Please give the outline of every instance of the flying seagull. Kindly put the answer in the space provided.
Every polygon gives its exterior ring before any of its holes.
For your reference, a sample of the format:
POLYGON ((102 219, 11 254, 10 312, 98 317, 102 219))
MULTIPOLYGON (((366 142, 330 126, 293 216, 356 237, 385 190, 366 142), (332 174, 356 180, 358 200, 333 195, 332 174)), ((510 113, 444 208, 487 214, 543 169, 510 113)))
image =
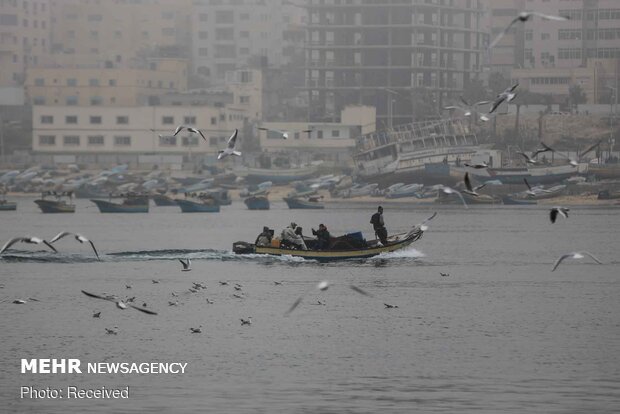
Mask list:
POLYGON ((523 156, 524 157, 527 164, 538 164, 538 161, 533 159, 533 158, 527 155, 526 153, 522 152, 516 152, 519 154, 523 156))
POLYGON ((479 169, 484 169, 489 167, 488 163, 483 161, 483 162, 472 164, 467 163, 463 163, 463 165, 470 168, 479 169))
POLYGON ((0 254, 4 253, 5 251, 13 245, 19 242, 31 244, 39 244, 43 243, 56 253, 57 251, 48 241, 35 237, 26 236, 24 237, 19 237, 13 238, 7 242, 5 244, 0 250, 0 254))
POLYGON ((238 133, 238 129, 235 129, 234 133, 231 136, 228 140, 228 142, 227 147, 223 150, 219 150, 217 159, 220 160, 230 155, 241 156, 241 152, 235 150, 235 147, 238 133))
POLYGON ((191 333, 202 333, 201 326, 197 328, 191 327, 190 329, 191 333))
POLYGON ((467 203, 460 192, 456 190, 446 186, 440 184, 439 188, 443 193, 449 195, 456 194, 461 200, 465 208, 468 209, 467 203))
POLYGON ((558 216, 558 215, 564 217, 564 218, 568 218, 568 212, 570 211, 568 208, 556 206, 556 207, 551 208, 550 213, 550 219, 551 223, 555 223, 558 216))
POLYGON ((207 139, 204 135, 200 129, 195 128, 191 127, 187 127, 187 129, 188 131, 193 133, 198 134, 202 137, 204 141, 207 141, 207 139))
POLYGON ((87 292, 88 291, 81 290, 84 294, 90 297, 104 300, 114 302, 119 309, 127 309, 127 307, 130 307, 147 314, 153 315, 157 315, 157 313, 148 309, 147 309, 130 304, 129 305, 121 300, 114 296, 103 296, 87 292))
POLYGON ((183 129, 187 129, 188 127, 184 125, 178 125, 173 134, 173 136, 175 136, 179 134, 183 129))
POLYGON ((486 186, 486 184, 482 184, 477 186, 474 188, 472 188, 471 181, 470 181, 468 173, 466 172, 464 176, 464 182, 467 190, 463 190, 463 192, 469 195, 476 197, 480 195, 476 192, 486 186))
POLYGON ((418 231, 418 230, 425 231, 429 228, 426 224, 427 223, 433 219, 437 214, 437 212, 434 212, 433 215, 421 222, 412 227, 412 229, 405 235, 405 239, 411 237, 414 233, 418 231))
POLYGON ((451 275, 448 273, 439 272, 442 277, 448 277, 451 275))
POLYGON ((538 192, 549 193, 550 193, 550 191, 542 188, 537 187, 537 191, 534 191, 533 189, 528 182, 526 178, 523 178, 523 180, 526 185, 528 189, 526 192, 529 196, 533 196, 537 195, 538 192))
POLYGON ((180 263, 181 263, 183 267, 182 271, 191 271, 191 261, 188 257, 185 261, 182 259, 178 259, 180 263))
POLYGON ((91 246, 98 260, 100 260, 100 258, 93 242, 82 235, 77 233, 65 232, 61 232, 51 239, 49 243, 52 244, 57 241, 65 237, 70 235, 74 236, 76 240, 82 243, 88 242, 91 246))
POLYGON ((534 16, 540 16, 543 20, 564 21, 569 20, 568 17, 549 15, 537 12, 529 11, 531 12, 520 12, 518 16, 513 19, 510 23, 492 42, 487 49, 492 49, 510 30, 513 25, 519 22, 525 22, 534 16))
POLYGON ((499 94, 493 102, 492 106, 488 113, 489 114, 495 112, 498 107, 504 102, 510 102, 518 95, 514 92, 519 85, 519 83, 516 83, 499 94))
POLYGON ((537 149, 532 153, 531 158, 533 158, 537 156, 538 154, 546 152, 554 152, 556 151, 542 142, 540 142, 540 144, 542 148, 537 149))
MULTIPOLYGON (((287 316, 297 308, 301 303, 305 295, 304 294, 297 299, 286 312, 284 316, 287 316)), ((325 291, 331 286, 330 282, 325 280, 318 283, 315 288, 320 291, 325 291)), ((372 295, 362 289, 358 287, 353 285, 349 285, 349 288, 356 292, 365 296, 373 297, 372 295)))
POLYGON ((384 303, 385 308, 387 309, 391 309, 398 308, 398 306, 397 305, 387 304, 389 303, 384 303))
POLYGON ((469 117, 473 114, 479 112, 475 108, 478 106, 485 105, 490 103, 493 101, 485 100, 476 102, 471 104, 460 95, 460 99, 464 106, 456 105, 447 106, 442 109, 449 110, 455 110, 457 109, 463 111, 465 117, 469 117))
POLYGON ((281 135, 285 140, 288 139, 290 134, 294 134, 299 132, 304 133, 311 133, 312 129, 303 130, 295 131, 287 131, 272 129, 261 127, 257 128, 260 130, 275 132, 281 135))
POLYGON ((603 140, 601 139, 591 146, 582 152, 580 153, 578 158, 580 159, 585 155, 596 148, 597 147, 601 144, 603 140))
POLYGON ((553 270, 554 272, 561 262, 568 258, 577 259, 581 259, 585 257, 586 256, 588 256, 593 259, 596 263, 601 264, 603 263, 595 257, 595 256, 590 253, 586 251, 580 251, 578 252, 574 252, 560 256, 556 261, 553 267, 552 272, 553 270))
POLYGON ((244 325, 251 325, 252 323, 252 318, 251 316, 246 319, 240 318, 241 323, 242 327, 244 325))

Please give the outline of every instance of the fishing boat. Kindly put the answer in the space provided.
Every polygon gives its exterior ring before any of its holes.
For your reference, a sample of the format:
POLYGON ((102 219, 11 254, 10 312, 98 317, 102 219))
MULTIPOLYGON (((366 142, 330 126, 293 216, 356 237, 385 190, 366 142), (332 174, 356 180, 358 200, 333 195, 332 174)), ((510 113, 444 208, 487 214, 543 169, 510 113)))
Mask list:
POLYGON ((75 205, 71 201, 73 193, 69 192, 58 194, 54 192, 43 192, 41 199, 34 200, 43 213, 75 213, 75 205), (55 199, 51 200, 45 198, 52 195, 55 199))
POLYGON ((177 206, 177 204, 176 200, 168 196, 161 194, 157 194, 152 196, 152 198, 156 206, 177 206))
POLYGON ((282 199, 287 203, 289 209, 323 209, 325 208, 324 204, 320 202, 320 197, 309 197, 304 199, 297 197, 286 197, 282 199))
POLYGON ((0 202, 0 211, 12 211, 16 210, 17 204, 18 203, 12 202, 10 202, 4 199, 1 199, 0 202))
POLYGON ((268 199, 266 195, 264 196, 251 196, 245 199, 244 198, 244 202, 249 210, 270 210, 270 204, 268 199))
POLYGON ((284 184, 296 181, 301 181, 311 177, 316 174, 318 170, 318 166, 314 165, 295 168, 275 169, 277 168, 248 168, 236 171, 239 176, 245 177, 246 182, 255 184, 266 181, 270 181, 279 184, 284 184))
POLYGON ((481 169, 470 171, 470 175, 479 181, 498 180, 503 184, 522 184, 525 177, 531 185, 557 183, 577 175, 585 175, 588 171, 588 164, 584 163, 580 163, 577 167, 570 165, 538 166, 534 167, 508 168, 495 168, 481 169))
POLYGON ((213 197, 208 194, 201 193, 195 197, 193 197, 190 199, 177 199, 176 201, 180 208, 183 213, 215 213, 220 211, 220 205, 213 197))
POLYGON ((227 189, 222 189, 218 188, 216 189, 212 189, 205 192, 207 194, 211 197, 221 206, 231 205, 232 204, 232 200, 227 189))
POLYGON ((130 195, 125 197, 121 203, 115 203, 110 201, 95 199, 90 200, 97 205, 101 213, 148 213, 149 209, 149 197, 142 195, 130 195))
POLYGON ((348 244, 350 243, 333 243, 331 248, 327 250, 317 250, 313 249, 313 240, 305 240, 309 250, 301 250, 283 247, 276 242, 269 246, 257 246, 251 243, 244 242, 240 241, 233 244, 233 251, 237 254, 259 254, 279 256, 287 255, 311 260, 324 261, 331 261, 353 259, 363 259, 372 257, 384 253, 388 253, 403 249, 410 245, 421 238, 424 232, 424 226, 416 226, 407 233, 397 234, 388 238, 389 243, 384 246, 380 244, 378 240, 362 241, 362 243, 348 244))

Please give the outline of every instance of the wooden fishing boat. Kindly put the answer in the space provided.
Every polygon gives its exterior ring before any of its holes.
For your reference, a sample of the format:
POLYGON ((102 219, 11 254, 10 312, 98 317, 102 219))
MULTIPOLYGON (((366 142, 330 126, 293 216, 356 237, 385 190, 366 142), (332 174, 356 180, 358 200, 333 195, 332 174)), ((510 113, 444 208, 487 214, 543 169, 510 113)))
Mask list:
POLYGON ((59 194, 48 192, 42 194, 41 199, 34 200, 43 213, 74 213, 76 205, 71 202, 72 193, 65 193, 59 194), (47 196, 53 196, 56 198, 54 200, 46 199, 47 196), (69 201, 64 198, 66 197, 69 201))
POLYGON ((324 204, 319 201, 319 197, 308 197, 307 199, 303 199, 298 197, 286 197, 282 199, 287 203, 289 209, 323 209, 325 208, 324 204))
POLYGON ((149 196, 127 196, 122 203, 115 203, 110 201, 94 199, 90 200, 97 205, 101 213, 148 213, 149 209, 149 196))
POLYGON ((270 210, 270 204, 268 198, 265 196, 252 196, 245 199, 244 202, 249 210, 270 210))
POLYGON ((259 254, 279 256, 289 255, 310 260, 324 261, 328 261, 369 258, 384 253, 388 253, 403 249, 410 245, 421 238, 424 232, 425 226, 418 225, 413 228, 407 233, 397 234, 388 238, 389 243, 383 247, 377 240, 364 241, 364 246, 349 246, 345 243, 334 243, 332 248, 324 250, 316 250, 312 248, 312 240, 305 240, 309 250, 302 250, 274 245, 270 246, 257 246, 251 243, 240 241, 233 244, 233 251, 237 254, 259 254))
POLYGON ((12 211, 16 210, 17 206, 17 203, 13 202, 10 202, 6 200, 2 199, 1 201, 0 199, 0 211, 12 211))
POLYGON ((165 195, 161 194, 157 194, 152 196, 152 198, 156 206, 177 206, 177 202, 175 199, 165 195))
POLYGON ((202 212, 213 213, 220 212, 220 205, 212 198, 206 197, 202 197, 194 200, 182 199, 175 200, 183 213, 198 213, 202 212))

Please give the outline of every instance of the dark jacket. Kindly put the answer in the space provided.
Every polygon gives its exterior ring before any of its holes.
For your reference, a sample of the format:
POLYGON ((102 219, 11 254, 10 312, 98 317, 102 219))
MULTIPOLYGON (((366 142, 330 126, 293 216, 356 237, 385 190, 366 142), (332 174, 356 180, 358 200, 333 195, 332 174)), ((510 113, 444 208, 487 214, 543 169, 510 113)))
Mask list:
POLYGON ((312 234, 316 236, 318 240, 323 240, 329 242, 330 240, 330 234, 328 230, 327 229, 323 230, 322 229, 316 230, 312 229, 312 234))
POLYGON ((382 213, 376 212, 371 218, 370 223, 373 224, 373 227, 375 231, 382 229, 385 227, 382 215, 382 213))

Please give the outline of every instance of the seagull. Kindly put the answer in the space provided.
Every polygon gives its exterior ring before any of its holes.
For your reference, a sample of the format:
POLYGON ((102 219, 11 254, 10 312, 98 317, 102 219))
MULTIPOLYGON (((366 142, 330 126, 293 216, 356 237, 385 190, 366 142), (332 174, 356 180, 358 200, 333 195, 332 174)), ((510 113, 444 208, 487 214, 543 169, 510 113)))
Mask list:
POLYGON ((460 101, 466 106, 453 105, 444 107, 443 109, 448 110, 453 110, 457 109, 463 111, 466 118, 477 112, 474 108, 481 105, 485 105, 490 103, 493 101, 485 100, 476 102, 471 104, 460 95, 460 101))
POLYGON ((601 264, 603 263, 593 255, 590 253, 586 251, 580 251, 578 252, 574 252, 560 256, 556 261, 553 267, 552 271, 555 271, 556 269, 562 261, 568 258, 577 259, 581 259, 585 257, 586 256, 588 256, 593 259, 596 263, 601 264))
POLYGON ((4 253, 6 250, 16 243, 20 242, 24 243, 33 244, 39 244, 43 243, 56 253, 57 251, 48 241, 35 237, 26 236, 24 237, 17 237, 12 239, 5 243, 5 244, 0 250, 0 254, 4 253))
POLYGON ((179 134, 183 129, 187 129, 191 128, 184 125, 180 125, 175 129, 175 133, 174 131, 173 136, 175 136, 179 134))
POLYGON ((97 312, 93 314, 93 318, 100 318, 101 314, 100 310, 99 312, 97 312))
POLYGON ((303 133, 311 133, 312 129, 303 130, 297 131, 288 131, 278 130, 261 127, 257 128, 260 130, 275 132, 280 134, 285 140, 289 138, 289 134, 292 134, 300 132, 303 133))
POLYGON ((239 286, 236 286, 235 284, 234 289, 237 291, 239 291, 243 289, 239 286))
POLYGON ((124 302, 113 296, 103 296, 87 292, 88 291, 81 290, 84 294, 90 297, 104 300, 114 302, 119 309, 127 309, 128 306, 142 312, 153 315, 157 315, 157 313, 148 309, 144 309, 144 308, 133 305, 128 305, 124 302))
POLYGON ((14 304, 25 304, 26 302, 26 300, 21 299, 17 299, 12 302, 14 304))
POLYGON ((499 94, 494 101, 492 106, 488 113, 489 114, 495 112, 498 107, 505 101, 510 102, 518 95, 514 92, 519 85, 519 83, 516 83, 499 94))
POLYGON ((469 195, 476 197, 480 195, 476 192, 486 186, 486 184, 483 184, 479 185, 472 189, 472 186, 469 177, 468 173, 466 172, 464 176, 464 182, 467 190, 463 190, 463 192, 469 195))
POLYGON ((568 208, 556 206, 550 209, 550 217, 551 223, 555 223, 558 216, 559 215, 565 218, 568 218, 568 212, 570 211, 568 208))
POLYGON ((159 282, 159 280, 153 279, 152 282, 154 284, 158 284, 159 282))
MULTIPOLYGON (((302 301, 305 294, 297 299, 286 312, 284 316, 288 316, 294 309, 300 305, 302 301)), ((318 284, 314 287, 320 291, 325 291, 331 286, 330 282, 325 280, 318 283, 318 284)), ((348 287, 356 292, 365 296, 372 297, 372 295, 362 289, 358 287, 353 285, 349 285, 348 287)))
POLYGON ((446 186, 442 185, 441 184, 438 188, 445 194, 449 195, 454 194, 456 194, 461 200, 465 208, 468 209, 467 203, 460 192, 456 190, 446 186))
POLYGON ((232 296, 238 299, 242 299, 244 298, 243 295, 237 294, 233 294, 232 296))
POLYGON ((489 167, 488 163, 483 161, 483 162, 473 164, 465 163, 463 165, 470 168, 479 169, 484 169, 489 167))
POLYGON ((537 192, 536 190, 535 192, 528 182, 526 178, 523 178, 524 182, 526 185, 528 189, 526 192, 529 196, 534 196, 538 194, 536 193, 542 192, 546 193, 550 193, 550 191, 539 187, 536 188, 537 192))
POLYGON ((397 305, 387 304, 389 303, 384 303, 385 308, 387 309, 391 309, 398 308, 398 306, 397 305))
POLYGON ((219 284, 223 286, 225 286, 229 284, 227 281, 219 281, 219 284))
POLYGON ((195 128, 191 127, 187 127, 186 129, 190 132, 198 134, 202 137, 204 141, 207 141, 207 139, 204 135, 200 129, 195 128))
POLYGON ((434 218, 437 214, 437 212, 434 212, 432 216, 419 223, 412 227, 410 231, 405 235, 404 239, 407 239, 412 236, 417 232, 420 231, 424 232, 424 231, 428 230, 428 226, 425 224, 434 218))
POLYGON ((274 285, 279 286, 277 285, 281 285, 284 283, 281 281, 274 281, 274 285))
POLYGON ((561 16, 547 15, 542 13, 530 11, 531 12, 520 12, 518 16, 513 19, 510 23, 504 30, 504 31, 497 36, 488 47, 489 50, 493 48, 510 30, 513 25, 519 22, 525 22, 534 16, 538 16, 545 20, 562 21, 566 21, 570 18, 561 16))
POLYGON ((251 325, 252 323, 252 318, 251 316, 246 319, 240 318, 241 323, 242 327, 244 325, 251 325))
POLYGON ((234 133, 231 136, 228 140, 227 148, 218 151, 218 155, 217 159, 220 160, 230 155, 241 156, 241 152, 235 150, 235 147, 238 134, 238 129, 235 129, 234 133))
POLYGON ((591 146, 582 152, 580 153, 578 158, 580 159, 586 154, 593 150, 601 144, 603 140, 601 139, 591 146))
POLYGON ((537 156, 538 154, 546 152, 555 152, 555 150, 545 144, 541 142, 540 141, 540 146, 541 144, 542 148, 537 149, 532 153, 531 158, 533 158, 537 156))
POLYGON ((105 327, 106 333, 106 334, 110 334, 117 335, 118 333, 118 331, 114 329, 106 328, 105 327))
POLYGON ((191 271, 191 261, 189 258, 184 261, 183 259, 177 259, 179 260, 183 267, 182 271, 191 271))
POLYGON ((126 289, 130 289, 133 287, 130 285, 126 285, 126 289))
POLYGON ((206 302, 209 304, 214 304, 214 301, 209 299, 210 298, 206 298, 206 302))
POLYGON ((97 251, 93 242, 82 235, 77 233, 65 232, 61 232, 51 239, 49 243, 52 244, 57 241, 65 237, 70 235, 75 237, 75 239, 81 243, 83 243, 88 242, 91 246, 98 260, 100 261, 100 259, 97 251))
POLYGON ((190 329, 191 333, 202 333, 201 329, 201 325, 200 327, 196 328, 191 327, 190 329))
POLYGON ((442 277, 448 277, 451 275, 448 273, 439 272, 442 277))
POLYGON ((524 157, 527 164, 538 164, 538 161, 533 159, 533 158, 527 155, 526 153, 522 152, 517 152, 517 154, 519 154, 523 156, 524 157))

